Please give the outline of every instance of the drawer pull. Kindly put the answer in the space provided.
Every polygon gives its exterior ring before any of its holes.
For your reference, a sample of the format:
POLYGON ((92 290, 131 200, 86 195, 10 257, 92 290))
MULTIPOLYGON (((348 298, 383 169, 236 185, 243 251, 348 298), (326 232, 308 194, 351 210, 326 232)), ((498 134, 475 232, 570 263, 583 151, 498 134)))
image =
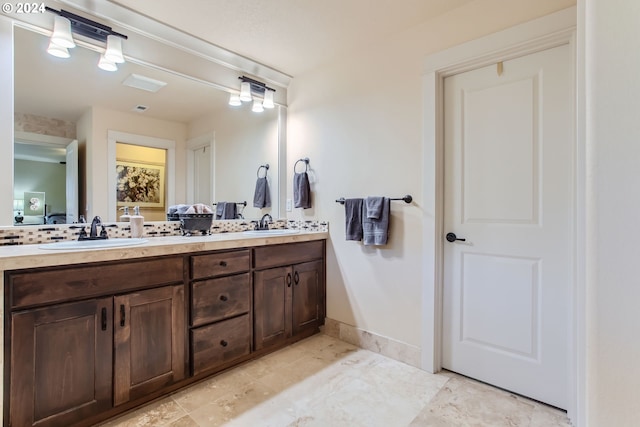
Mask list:
POLYGON ((222 267, 227 267, 227 265, 228 265, 226 261, 220 261, 219 265, 222 267))
POLYGON ((222 301, 227 301, 228 299, 229 298, 225 295, 220 295, 219 299, 222 301))
POLYGON ((229 343, 225 340, 221 340, 220 343, 220 344, 222 347, 226 347, 228 344, 229 343))
POLYGON ((101 310, 101 327, 102 331, 106 331, 107 329, 107 309, 103 307, 101 310))
POLYGON ((120 322, 120 326, 123 327, 125 326, 125 306, 126 305, 122 304, 120 306, 120 313, 121 317, 120 322))

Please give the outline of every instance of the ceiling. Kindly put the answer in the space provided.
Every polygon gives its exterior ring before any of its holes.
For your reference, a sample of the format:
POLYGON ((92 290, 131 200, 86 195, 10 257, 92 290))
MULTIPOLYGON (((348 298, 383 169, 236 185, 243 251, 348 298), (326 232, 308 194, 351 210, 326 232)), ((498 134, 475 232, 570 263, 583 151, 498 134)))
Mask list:
POLYGON ((144 15, 294 77, 343 55, 363 47, 461 6, 474 0, 210 0, 109 0, 144 15))

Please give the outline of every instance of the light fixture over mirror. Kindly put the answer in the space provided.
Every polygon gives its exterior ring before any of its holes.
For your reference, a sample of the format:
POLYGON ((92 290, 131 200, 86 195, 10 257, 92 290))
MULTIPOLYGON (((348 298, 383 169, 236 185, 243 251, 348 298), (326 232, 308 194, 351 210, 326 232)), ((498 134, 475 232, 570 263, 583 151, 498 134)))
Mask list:
POLYGON ((241 81, 240 91, 239 95, 232 93, 229 99, 229 105, 234 107, 241 106, 243 102, 249 102, 253 100, 252 109, 253 112, 263 112, 265 108, 270 109, 275 108, 274 99, 274 95, 275 89, 267 87, 265 83, 255 80, 245 76, 238 77, 241 81), (262 97, 262 100, 252 97, 254 93, 262 97))
POLYGON ((64 10, 59 11, 49 7, 45 7, 46 11, 56 14, 54 21, 54 28, 47 51, 51 55, 61 58, 69 58, 70 56, 68 49, 76 46, 72 36, 72 32, 102 42, 106 42, 106 48, 104 54, 102 54, 98 62, 98 67, 103 70, 108 71, 117 71, 117 64, 124 63, 124 57, 122 51, 122 39, 128 39, 126 35, 115 32, 112 28, 64 10))

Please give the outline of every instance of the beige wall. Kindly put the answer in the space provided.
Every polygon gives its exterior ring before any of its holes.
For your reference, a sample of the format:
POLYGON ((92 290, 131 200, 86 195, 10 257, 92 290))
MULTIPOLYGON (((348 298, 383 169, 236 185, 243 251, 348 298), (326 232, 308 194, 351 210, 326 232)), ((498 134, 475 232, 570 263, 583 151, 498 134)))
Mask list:
MULTIPOLYGON (((421 240, 423 212, 422 187, 422 102, 421 79, 422 65, 426 55, 576 4, 571 0, 514 1, 508 0, 485 0, 470 3, 447 14, 362 49, 305 75, 296 76, 289 89, 288 175, 291 182, 293 160, 306 156, 310 158, 316 181, 313 185, 314 208, 306 211, 296 210, 289 218, 316 218, 330 221, 331 239, 328 250, 327 317, 415 346, 420 346, 421 330, 422 267, 420 258, 423 245, 434 245, 421 240), (375 195, 398 197, 411 193, 416 199, 412 205, 393 201, 391 237, 388 246, 378 249, 344 241, 344 208, 335 202, 336 198, 375 195)), ((292 197, 289 185, 287 197, 292 197)))
MULTIPOLYGON (((186 148, 187 126, 182 123, 166 121, 150 118, 137 114, 122 113, 98 107, 92 107, 90 113, 91 121, 80 120, 81 124, 86 127, 91 127, 88 132, 78 130, 78 136, 86 135, 86 162, 88 179, 87 186, 87 219, 95 215, 107 216, 108 207, 107 202, 108 187, 107 180, 107 149, 108 130, 172 140, 176 142, 176 170, 175 177, 170 177, 167 172, 166 179, 175 179, 175 184, 176 191, 175 200, 180 203, 186 199, 186 163, 185 152, 186 148)), ((161 220, 166 218, 165 213, 145 212, 140 210, 147 220, 161 220)))

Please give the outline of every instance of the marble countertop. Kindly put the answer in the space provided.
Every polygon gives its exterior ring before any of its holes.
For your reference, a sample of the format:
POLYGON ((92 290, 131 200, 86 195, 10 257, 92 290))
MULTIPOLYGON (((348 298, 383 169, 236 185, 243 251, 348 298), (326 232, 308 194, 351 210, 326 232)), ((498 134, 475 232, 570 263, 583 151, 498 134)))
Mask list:
POLYGON ((84 263, 104 261, 133 259, 156 256, 181 254, 193 252, 249 247, 327 239, 329 232, 302 232, 295 234, 276 236, 267 236, 251 235, 242 232, 213 234, 208 236, 169 236, 148 238, 148 242, 139 245, 119 247, 66 250, 49 250, 41 249, 39 244, 27 245, 6 246, 0 247, 0 271, 29 268, 84 263))

